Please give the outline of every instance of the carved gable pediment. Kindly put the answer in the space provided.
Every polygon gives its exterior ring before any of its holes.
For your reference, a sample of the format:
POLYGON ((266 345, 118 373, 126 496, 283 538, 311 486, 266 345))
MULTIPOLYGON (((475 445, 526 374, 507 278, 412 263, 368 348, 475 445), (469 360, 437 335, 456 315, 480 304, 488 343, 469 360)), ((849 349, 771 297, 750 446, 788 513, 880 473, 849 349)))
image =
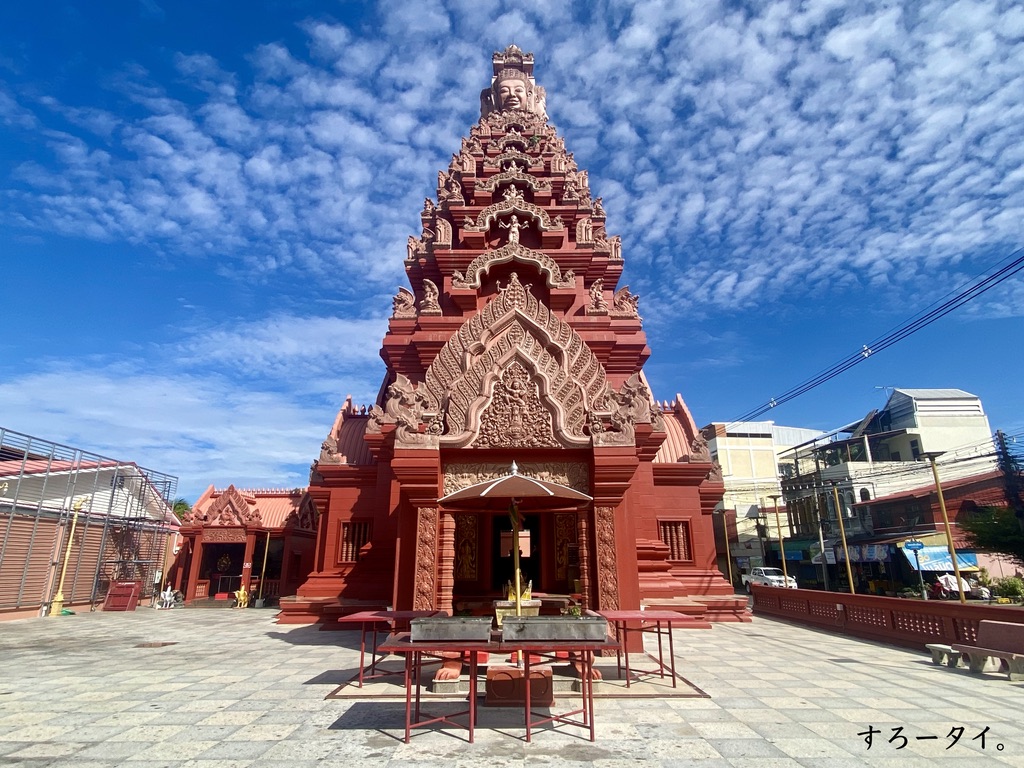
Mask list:
POLYGON ((516 273, 512 273, 509 283, 476 315, 466 322, 442 349, 426 373, 425 386, 428 396, 444 412, 447 431, 439 440, 442 445, 467 446, 477 439, 485 413, 491 406, 497 392, 500 399, 508 403, 509 387, 525 381, 532 394, 534 387, 541 406, 540 414, 551 419, 553 444, 565 447, 582 447, 589 444, 589 437, 584 431, 587 413, 605 394, 606 372, 591 350, 568 324, 556 316, 520 282, 516 273))
POLYGON ((230 526, 261 525, 261 515, 255 505, 255 500, 248 499, 239 492, 234 485, 230 485, 206 510, 204 524, 212 526, 230 526))

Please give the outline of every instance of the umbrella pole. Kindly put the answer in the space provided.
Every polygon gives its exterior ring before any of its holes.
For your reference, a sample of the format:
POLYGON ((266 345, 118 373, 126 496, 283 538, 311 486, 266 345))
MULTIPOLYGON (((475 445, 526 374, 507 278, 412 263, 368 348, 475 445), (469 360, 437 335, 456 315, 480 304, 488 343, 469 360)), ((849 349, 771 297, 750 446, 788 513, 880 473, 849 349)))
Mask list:
POLYGON ((519 520, 518 509, 514 499, 510 505, 511 519, 512 517, 513 539, 512 545, 513 553, 514 576, 515 602, 516 616, 521 616, 521 590, 519 536, 519 520))

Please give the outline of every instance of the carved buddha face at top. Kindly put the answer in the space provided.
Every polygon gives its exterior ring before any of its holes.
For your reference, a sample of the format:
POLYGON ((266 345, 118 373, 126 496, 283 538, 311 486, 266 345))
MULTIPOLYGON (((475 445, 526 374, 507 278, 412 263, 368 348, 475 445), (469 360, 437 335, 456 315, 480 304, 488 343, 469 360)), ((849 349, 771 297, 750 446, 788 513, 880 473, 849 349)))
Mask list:
POLYGON ((527 85, 524 80, 516 79, 505 79, 500 82, 498 93, 501 109, 527 109, 527 85))

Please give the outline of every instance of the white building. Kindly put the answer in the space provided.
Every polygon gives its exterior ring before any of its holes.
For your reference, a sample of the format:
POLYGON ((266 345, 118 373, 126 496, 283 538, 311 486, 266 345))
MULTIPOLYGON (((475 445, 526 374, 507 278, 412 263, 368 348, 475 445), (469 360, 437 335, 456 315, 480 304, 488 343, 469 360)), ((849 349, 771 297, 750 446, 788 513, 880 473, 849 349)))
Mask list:
POLYGON ((762 564, 766 543, 770 538, 777 541, 780 526, 783 538, 791 535, 785 512, 780 479, 795 471, 783 458, 794 446, 815 439, 823 434, 817 430, 780 426, 771 421, 712 423, 702 429, 702 435, 708 443, 712 458, 721 465, 725 490, 721 507, 725 515, 732 564, 742 570, 762 564), (773 517, 776 499, 781 510, 778 521, 773 517), (762 510, 769 511, 767 521, 762 510), (757 520, 760 514, 761 528, 757 520))
POLYGON ((943 480, 953 480, 982 474, 996 469, 995 449, 989 424, 979 397, 958 389, 895 389, 883 409, 871 411, 863 419, 798 445, 784 455, 783 461, 793 466, 792 475, 784 479, 782 486, 794 535, 818 536, 819 520, 824 519, 824 537, 839 536, 835 499, 838 495, 847 536, 870 534, 873 528, 869 513, 852 510, 853 504, 918 488, 933 482, 931 464, 923 458, 938 453, 937 464, 943 480))

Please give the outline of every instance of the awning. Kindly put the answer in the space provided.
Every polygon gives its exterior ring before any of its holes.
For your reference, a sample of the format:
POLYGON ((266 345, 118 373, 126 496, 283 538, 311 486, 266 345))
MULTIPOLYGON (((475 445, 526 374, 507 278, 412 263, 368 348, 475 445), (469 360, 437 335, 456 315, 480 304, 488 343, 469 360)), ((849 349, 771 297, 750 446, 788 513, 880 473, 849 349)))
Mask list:
MULTIPOLYGON (((917 569, 917 562, 919 559, 921 571, 940 572, 953 572, 954 569, 947 546, 926 546, 917 552, 917 558, 913 551, 901 548, 912 568, 917 569)), ((957 564, 960 571, 978 571, 977 554, 957 551, 957 564)))

